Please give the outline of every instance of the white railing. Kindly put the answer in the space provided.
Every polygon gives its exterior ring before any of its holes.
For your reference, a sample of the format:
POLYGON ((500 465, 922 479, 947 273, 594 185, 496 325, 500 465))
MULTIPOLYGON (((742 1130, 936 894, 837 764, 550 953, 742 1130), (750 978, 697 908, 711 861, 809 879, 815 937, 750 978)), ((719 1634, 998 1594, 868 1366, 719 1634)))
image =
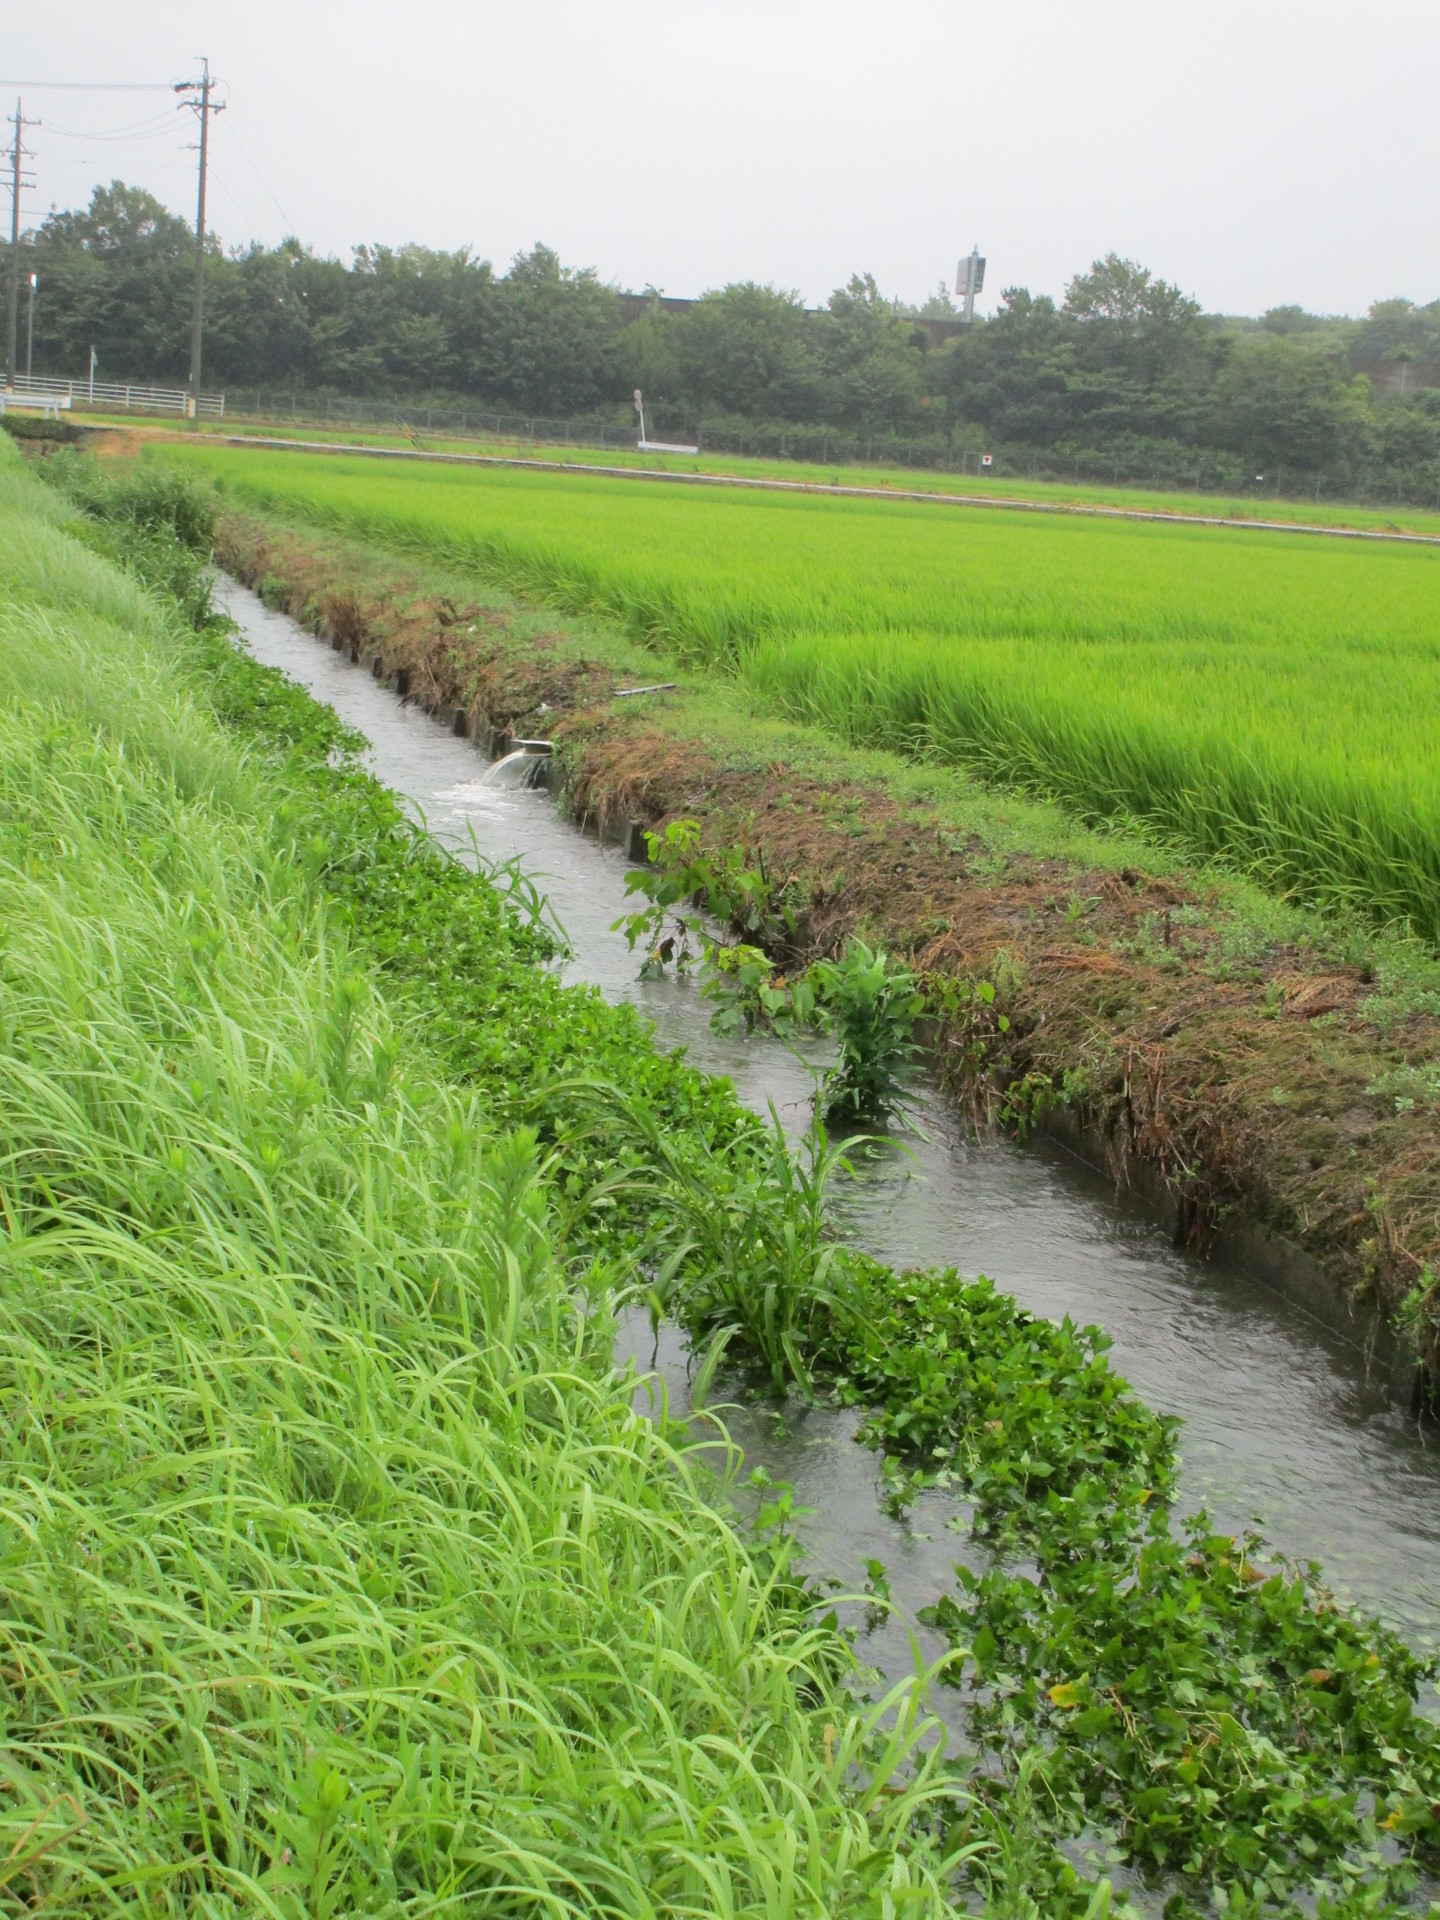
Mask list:
MULTIPOLYGON (((188 417, 190 410, 188 390, 181 388, 165 388, 114 382, 57 379, 41 376, 17 375, 10 390, 17 397, 68 401, 72 408, 77 405, 125 411, 172 413, 188 417)), ((200 392, 199 411, 201 417, 223 418, 225 413, 225 394, 200 392)))
POLYGON ((70 410, 71 404, 69 398, 63 395, 19 394, 11 390, 0 391, 0 417, 15 409, 27 414, 39 411, 47 419, 53 417, 58 421, 61 412, 70 410))

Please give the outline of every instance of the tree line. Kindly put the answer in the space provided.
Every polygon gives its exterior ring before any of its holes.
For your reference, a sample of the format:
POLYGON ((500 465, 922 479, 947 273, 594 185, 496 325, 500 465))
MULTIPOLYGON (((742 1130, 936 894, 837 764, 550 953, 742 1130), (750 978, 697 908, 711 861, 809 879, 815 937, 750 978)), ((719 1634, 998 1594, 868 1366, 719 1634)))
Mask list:
MULTIPOLYGON (((792 293, 751 283, 729 284, 676 311, 633 300, 539 244, 501 272, 470 252, 360 246, 349 263, 317 255, 294 239, 226 251, 213 235, 206 241, 206 385, 248 390, 279 385, 311 395, 441 401, 553 417, 624 422, 633 386, 642 386, 662 427, 814 458, 894 455, 946 464, 984 445, 1002 466, 1227 486, 1245 484, 1440 499, 1440 389, 1422 385, 1440 374, 1440 302, 1381 301, 1363 321, 1331 320, 1283 306, 1254 321, 1210 315, 1168 282, 1113 254, 1073 278, 1062 301, 1010 287, 993 317, 966 328, 927 325, 956 317, 943 288, 919 309, 885 297, 870 275, 856 275, 815 312, 792 293), (1382 398, 1364 368, 1413 362, 1410 390, 1382 398)), ((24 270, 40 274, 35 331, 36 371, 79 374, 95 348, 102 378, 182 384, 187 365, 193 237, 188 226, 146 191, 114 181, 80 210, 53 213, 22 241, 24 270)))

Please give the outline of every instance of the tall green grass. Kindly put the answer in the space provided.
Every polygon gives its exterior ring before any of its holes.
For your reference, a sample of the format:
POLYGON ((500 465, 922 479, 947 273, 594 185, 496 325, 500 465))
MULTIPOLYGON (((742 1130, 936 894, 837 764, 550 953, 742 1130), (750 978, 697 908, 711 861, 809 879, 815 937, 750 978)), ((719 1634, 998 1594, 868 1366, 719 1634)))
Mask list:
POLYGON ((66 537, 59 511, 0 461, 0 1587, 0 1891, 8 1905, 60 1913, 804 1915, 943 1912, 941 1847, 926 1836, 938 1778, 911 1701, 893 1702, 888 1731, 846 1691, 846 1644, 813 1617, 782 1548, 749 1545, 701 1493, 680 1435, 639 1419, 604 1361, 604 1329, 573 1306, 584 1277, 556 1239, 548 1170, 530 1134, 494 1135, 479 1096, 447 1085, 395 1024, 270 815, 275 796, 186 689, 181 641, 140 591, 66 537))
POLYGON ((1220 857, 1306 898, 1344 902, 1440 939, 1440 779, 1431 718, 1440 700, 1440 552, 1211 529, 997 517, 919 504, 691 492, 569 476, 431 468, 386 469, 368 461, 198 447, 182 453, 253 503, 476 568, 567 610, 604 612, 695 662, 731 667, 777 706, 860 742, 962 763, 993 779, 1057 798, 1088 819, 1139 819, 1203 857, 1220 857))

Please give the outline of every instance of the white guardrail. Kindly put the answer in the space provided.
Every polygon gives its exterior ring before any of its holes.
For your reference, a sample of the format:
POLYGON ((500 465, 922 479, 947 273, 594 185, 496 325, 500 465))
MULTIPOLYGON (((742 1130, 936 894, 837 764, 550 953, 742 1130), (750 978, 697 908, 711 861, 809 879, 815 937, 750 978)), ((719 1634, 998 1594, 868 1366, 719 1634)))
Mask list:
MULTIPOLYGON (((60 402, 71 408, 77 405, 109 410, 172 413, 187 417, 191 412, 188 390, 99 381, 55 379, 41 376, 17 375, 7 393, 14 401, 60 402)), ((200 392, 199 411, 201 417, 221 419, 225 414, 225 394, 200 392)))

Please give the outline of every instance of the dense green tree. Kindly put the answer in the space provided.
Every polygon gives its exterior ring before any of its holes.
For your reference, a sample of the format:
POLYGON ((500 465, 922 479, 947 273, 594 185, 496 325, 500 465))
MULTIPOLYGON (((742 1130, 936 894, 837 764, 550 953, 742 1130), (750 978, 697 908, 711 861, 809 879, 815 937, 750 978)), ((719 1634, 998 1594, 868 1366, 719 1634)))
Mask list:
POLYGON ((620 313, 614 290, 600 282, 593 270, 565 268, 553 251, 539 243, 527 254, 517 255, 507 276, 496 286, 495 319, 489 362, 476 368, 477 385, 487 398, 533 412, 562 415, 587 412, 616 394, 621 382, 619 347, 620 313))
POLYGON ((1209 446, 1233 450, 1259 471, 1289 468, 1293 473, 1330 471, 1336 478, 1353 473, 1364 461, 1370 429, 1368 388, 1348 381, 1341 367, 1329 357, 1305 348, 1292 337, 1256 336, 1229 341, 1207 397, 1204 418, 1196 437, 1209 446))
POLYGON ((710 414, 746 416, 798 422, 816 419, 822 408, 822 381, 817 339, 799 295, 746 281, 704 294, 684 316, 660 313, 643 322, 635 360, 636 382, 694 419, 710 414))
POLYGON ((1375 425, 1379 446, 1378 476, 1381 484, 1408 484, 1410 490, 1440 497, 1440 389, 1429 389, 1378 410, 1375 425))
POLYGON ((230 262, 207 261, 206 363, 211 372, 218 366, 227 380, 259 383, 271 368, 283 367, 307 382, 314 378, 314 337, 317 318, 338 306, 344 289, 333 284, 345 272, 337 263, 316 261, 294 238, 287 238, 274 250, 253 245, 230 262), (332 283, 326 298, 326 279, 332 283))
POLYGON ((960 315, 947 284, 943 279, 918 310, 918 317, 924 319, 954 320, 960 315))
POLYGON ((1440 300, 1421 307, 1406 299, 1395 298, 1373 303, 1357 342, 1360 352, 1366 357, 1425 361, 1440 364, 1440 300))
POLYGON ((1122 330, 1120 337, 1152 337, 1192 326, 1200 318, 1201 306, 1170 283, 1153 277, 1148 270, 1113 253, 1093 263, 1090 272, 1073 277, 1066 289, 1065 311, 1080 322, 1103 322, 1122 330))
POLYGON ((953 410, 960 419, 982 427, 995 442, 1049 447, 1066 438, 1074 418, 1072 400, 1077 378, 1069 343, 1070 328, 1049 296, 1032 297, 1026 289, 1007 288, 994 320, 969 330, 949 352, 947 368, 953 410))
MULTIPOLYGON (((964 327, 943 284, 917 311, 886 297, 871 275, 856 275, 815 312, 795 293, 746 281, 723 286, 678 309, 654 296, 638 317, 592 270, 570 268, 540 243, 499 273, 469 251, 363 245, 348 262, 316 256, 296 238, 226 253, 212 235, 206 244, 206 383, 413 401, 428 397, 537 416, 630 419, 630 388, 645 389, 648 419, 662 431, 740 432, 749 443, 832 454, 907 445, 941 461, 981 440, 1017 461, 1063 470, 1252 483, 1257 472, 1310 484, 1434 497, 1440 490, 1440 395, 1422 388, 1378 402, 1366 373, 1379 362, 1416 361, 1419 383, 1440 359, 1440 302, 1379 301, 1357 322, 1277 306, 1256 321, 1208 315, 1178 287, 1112 252, 1070 280, 1062 303, 1010 287, 993 318, 964 327)), ((187 371, 193 240, 189 227, 146 192, 117 181, 96 189, 84 211, 54 212, 22 243, 41 280, 34 342, 38 369, 82 375, 94 344, 102 378, 181 384, 187 371)))
POLYGON ((1062 314, 1073 324, 1066 337, 1072 362, 1071 408, 1073 421, 1088 438, 1102 442, 1147 436, 1188 443, 1196 439, 1199 398, 1213 374, 1212 341, 1204 326, 1199 304, 1172 285, 1112 253, 1069 282, 1062 314))
POLYGON ((826 387, 837 417, 872 431, 880 428, 903 429, 917 420, 927 400, 926 365, 928 336, 891 302, 884 299, 872 275, 852 276, 846 287, 833 293, 817 328, 826 387))
POLYGON ((194 248, 192 231, 148 192, 117 181, 96 189, 85 212, 52 212, 32 239, 32 257, 43 291, 37 306, 35 349, 39 365, 57 364, 80 371, 88 367, 90 346, 97 348, 102 376, 110 379, 183 378, 188 367, 194 248))
POLYGON ((1264 332, 1283 337, 1313 335, 1329 325, 1324 317, 1310 314, 1298 305, 1290 304, 1269 309, 1259 318, 1258 327, 1264 332))

